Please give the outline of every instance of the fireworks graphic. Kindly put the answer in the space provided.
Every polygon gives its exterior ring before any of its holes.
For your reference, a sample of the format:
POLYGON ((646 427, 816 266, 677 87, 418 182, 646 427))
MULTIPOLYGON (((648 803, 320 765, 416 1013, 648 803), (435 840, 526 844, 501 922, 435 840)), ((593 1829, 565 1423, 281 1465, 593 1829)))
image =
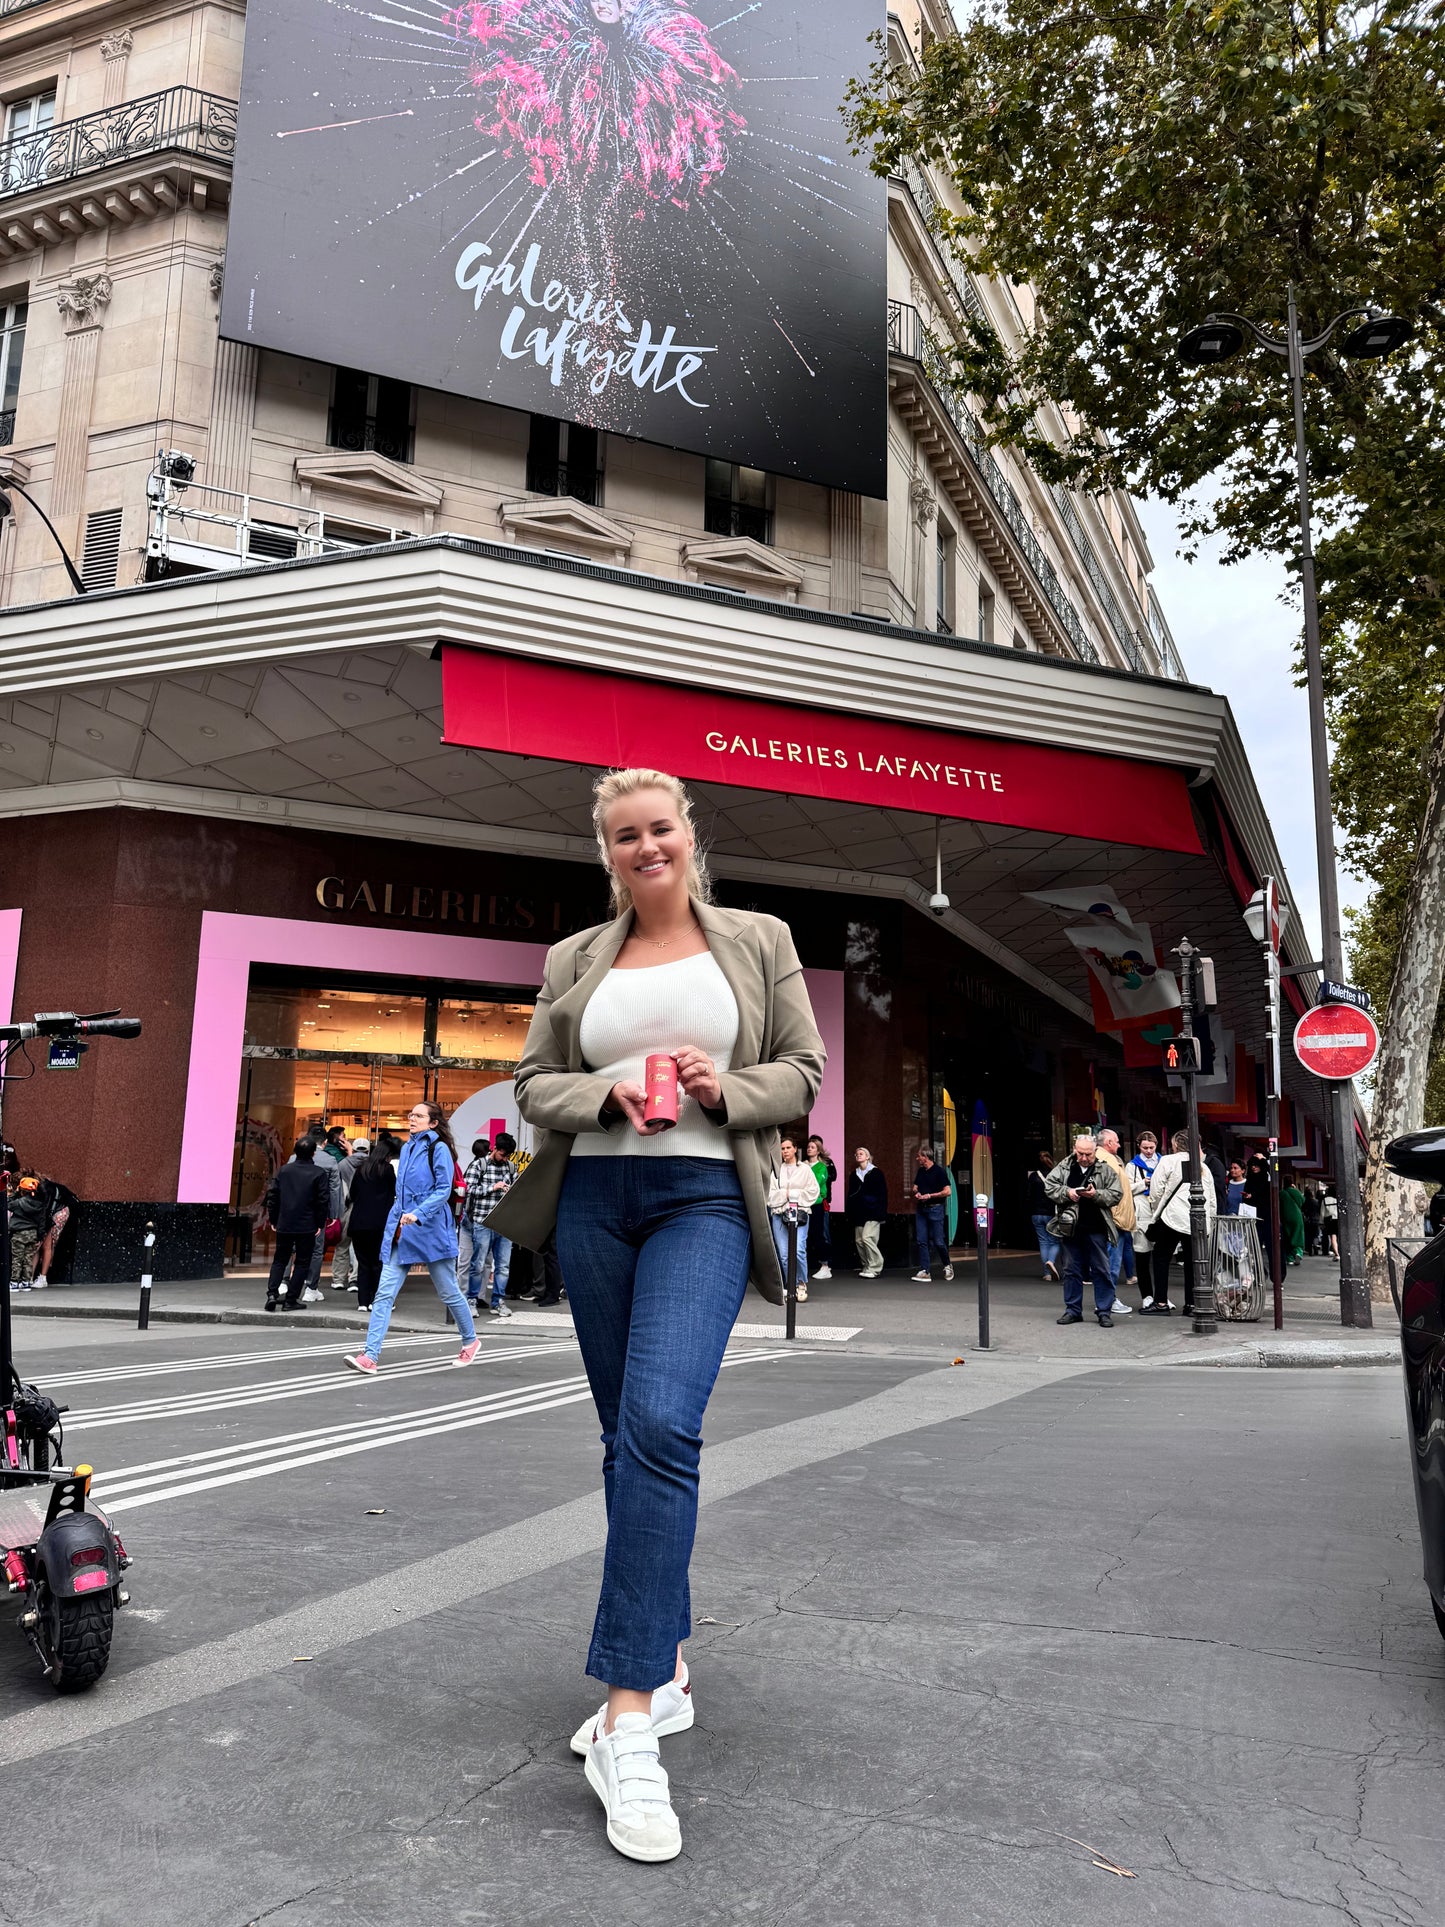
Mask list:
POLYGON ((840 110, 849 75, 866 67, 880 0, 417 0, 249 0, 245 74, 222 327, 232 338, 842 486, 883 493, 885 263, 883 187, 849 149, 840 110))
POLYGON ((659 0, 470 0, 449 16, 459 36, 472 44, 471 84, 482 104, 475 123, 485 137, 503 142, 504 155, 525 154, 530 182, 540 188, 560 188, 575 199, 600 199, 603 219, 621 212, 642 220, 651 203, 664 199, 684 208, 722 175, 729 161, 729 141, 747 126, 734 106, 740 79, 695 15, 659 0))

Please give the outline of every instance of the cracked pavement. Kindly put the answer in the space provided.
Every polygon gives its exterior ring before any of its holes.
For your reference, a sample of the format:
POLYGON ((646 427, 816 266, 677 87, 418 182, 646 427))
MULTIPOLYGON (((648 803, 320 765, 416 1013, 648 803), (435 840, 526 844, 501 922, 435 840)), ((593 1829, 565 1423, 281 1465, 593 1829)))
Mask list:
MULTIPOLYGON (((1017 1389, 979 1410, 817 1456, 706 1505, 693 1567, 696 1727, 662 1743, 685 1839, 678 1862, 641 1868, 614 1854, 567 1738, 602 1695, 581 1673, 600 1560, 593 1551, 340 1642, 318 1655, 36 1752, 12 1777, 0 1871, 0 1920, 68 1927, 396 1927, 418 1920, 503 1927, 613 1926, 1055 1927, 1060 1922, 1431 1927, 1445 1915, 1445 1655, 1421 1581, 1399 1382, 1394 1372, 1246 1373, 1108 1367, 1034 1384, 1015 1363, 1017 1389)), ((595 1418, 573 1404, 159 1505, 133 1519, 135 1616, 118 1623, 114 1680, 346 1589, 584 1496, 595 1483, 595 1418)), ((706 1433, 732 1450, 786 1421, 833 1415, 931 1372, 931 1363, 840 1351, 724 1372, 706 1433)), ((0 1642, 0 1719, 51 1705, 9 1626, 0 1642)), ((186 1420, 169 1417, 124 1440, 127 1461, 189 1449, 186 1420)), ((222 1443, 282 1428, 271 1412, 207 1420, 222 1443)), ((147 1358, 256 1343, 211 1334, 163 1336, 147 1358)), ((496 1364, 488 1389, 557 1368, 496 1364)), ((87 1342, 109 1364, 130 1345, 105 1331, 87 1342)), ((330 1421, 330 1393, 307 1400, 306 1425, 330 1421)), ((63 1368, 84 1365, 87 1341, 69 1338, 63 1368)), ((974 1384, 1000 1366, 972 1357, 974 1384)))

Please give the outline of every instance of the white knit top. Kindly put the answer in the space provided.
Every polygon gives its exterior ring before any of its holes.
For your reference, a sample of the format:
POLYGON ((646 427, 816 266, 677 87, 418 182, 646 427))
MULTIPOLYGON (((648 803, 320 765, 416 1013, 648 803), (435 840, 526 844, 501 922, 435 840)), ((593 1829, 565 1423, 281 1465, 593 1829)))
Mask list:
MULTIPOLYGON (((579 1038, 584 1065, 613 1084, 624 1081, 643 1085, 645 1058, 650 1054, 691 1046, 705 1051, 720 1072, 729 1069, 738 1031, 738 1010, 732 990, 710 951, 642 969, 610 970, 584 1010, 579 1038)), ((650 1136, 639 1135, 628 1121, 619 1121, 608 1132, 580 1132, 573 1142, 572 1156, 685 1156, 732 1160, 733 1150, 727 1129, 712 1123, 679 1085, 677 1126, 650 1136)))

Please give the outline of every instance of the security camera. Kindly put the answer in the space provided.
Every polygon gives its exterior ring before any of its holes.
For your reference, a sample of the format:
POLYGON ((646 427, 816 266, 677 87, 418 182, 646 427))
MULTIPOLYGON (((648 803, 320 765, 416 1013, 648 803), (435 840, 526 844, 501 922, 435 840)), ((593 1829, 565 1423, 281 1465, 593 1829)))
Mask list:
POLYGON ((942 917, 951 907, 951 902, 949 896, 941 891, 935 891, 929 898, 929 909, 935 916, 942 917))

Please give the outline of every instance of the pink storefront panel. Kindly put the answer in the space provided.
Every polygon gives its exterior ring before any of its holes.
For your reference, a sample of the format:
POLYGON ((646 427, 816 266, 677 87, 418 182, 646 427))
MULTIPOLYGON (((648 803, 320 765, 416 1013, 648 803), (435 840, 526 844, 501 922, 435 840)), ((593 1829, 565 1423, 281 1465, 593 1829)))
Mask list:
POLYGON ((0 910, 0 1024, 15 1021, 12 1006, 17 973, 21 924, 23 912, 19 909, 0 910))
MULTIPOLYGON (((537 988, 542 980, 546 945, 208 912, 202 919, 178 1188, 180 1203, 223 1203, 230 1196, 238 1094, 250 969, 258 964, 537 988)), ((808 970, 805 974, 829 1057, 829 1067, 812 1121, 837 1153, 843 1141, 843 972, 808 970)), ((6 917, 15 917, 17 938, 19 912, 0 912, 0 992, 4 991, 6 917)))

